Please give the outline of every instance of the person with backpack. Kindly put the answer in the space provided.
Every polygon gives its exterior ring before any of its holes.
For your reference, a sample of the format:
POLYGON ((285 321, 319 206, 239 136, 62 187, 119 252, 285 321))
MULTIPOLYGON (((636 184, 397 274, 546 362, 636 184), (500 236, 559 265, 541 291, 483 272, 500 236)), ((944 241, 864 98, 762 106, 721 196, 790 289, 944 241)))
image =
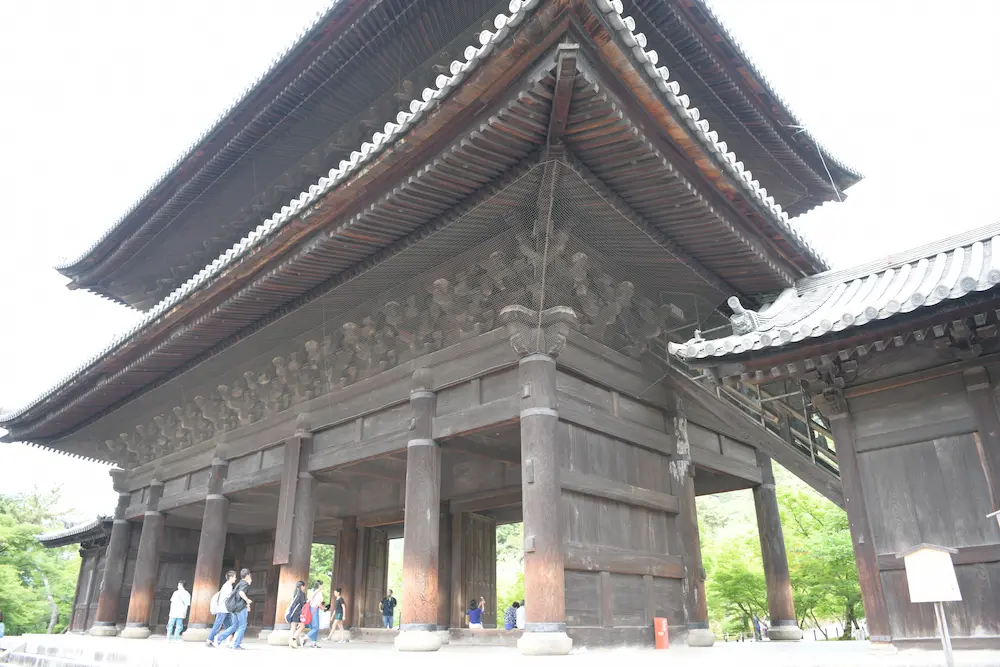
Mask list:
POLYGON ((210 602, 210 613, 215 614, 215 619, 209 635, 206 641, 208 645, 213 646, 213 642, 217 634, 222 630, 228 629, 231 625, 230 620, 230 615, 225 606, 226 601, 231 594, 235 586, 237 579, 237 574, 233 569, 226 572, 226 581, 219 590, 212 598, 210 602))
POLYGON ((249 611, 252 601, 247 594, 252 581, 252 577, 249 569, 243 568, 240 572, 241 579, 236 585, 232 592, 225 602, 225 607, 230 614, 231 626, 216 637, 213 644, 216 648, 229 636, 235 634, 235 638, 232 648, 236 650, 242 650, 241 643, 246 631, 249 611))
POLYGON ((316 580, 308 602, 310 609, 310 621, 308 624, 309 630, 307 635, 307 639, 312 642, 312 647, 319 648, 318 640, 320 620, 320 613, 324 607, 323 592, 323 582, 320 580, 316 580))
POLYGON ((298 581, 295 589, 295 593, 285 617, 286 621, 290 624, 291 633, 289 641, 289 648, 298 648, 302 645, 299 640, 300 636, 307 625, 303 617, 308 607, 306 595, 306 584, 302 581, 298 581))

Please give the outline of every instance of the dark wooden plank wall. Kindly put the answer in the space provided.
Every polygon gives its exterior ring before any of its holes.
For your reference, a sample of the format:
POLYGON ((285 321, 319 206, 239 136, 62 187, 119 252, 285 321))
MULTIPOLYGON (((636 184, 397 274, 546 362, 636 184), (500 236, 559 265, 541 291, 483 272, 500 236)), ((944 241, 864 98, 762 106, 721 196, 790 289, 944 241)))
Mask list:
POLYGON ((105 563, 104 556, 106 547, 95 547, 85 550, 81 550, 81 565, 70 620, 70 630, 74 632, 86 632, 93 623, 96 612, 105 563))
POLYGON ((669 453, 673 451, 673 436, 662 410, 563 373, 559 377, 561 418, 564 405, 584 404, 597 420, 627 422, 617 428, 621 434, 635 427, 642 445, 632 443, 597 430, 561 420, 559 430, 562 477, 562 513, 566 578, 566 608, 568 631, 577 640, 589 644, 652 643, 652 618, 663 614, 673 628, 684 628, 681 585, 684 568, 674 520, 677 510, 676 492, 668 469, 669 453))
POLYGON ((236 537, 231 535, 230 543, 233 555, 232 566, 237 572, 244 567, 250 570, 253 582, 248 594, 254 602, 248 622, 248 627, 258 630, 273 625, 275 616, 275 604, 277 593, 277 583, 279 567, 273 565, 273 552, 274 544, 273 535, 269 533, 236 537))
POLYGON ((482 618, 483 627, 496 627, 496 523, 491 517, 470 513, 463 513, 461 542, 462 554, 461 600, 467 610, 469 601, 485 597, 486 603, 482 618))
MULTIPOLYGON (((357 569, 353 594, 354 601, 348 600, 348 604, 355 604, 355 625, 359 627, 374 628, 382 628, 382 620, 378 605, 386 590, 388 573, 388 536, 385 529, 377 527, 361 527, 359 531, 357 569)), ((344 591, 346 597, 348 592, 344 591)))
POLYGON ((180 580, 184 580, 189 594, 192 589, 200 532, 183 528, 167 527, 164 532, 157 574, 156 586, 149 627, 164 632, 169 619, 169 601, 180 580))
POLYGON ((989 492, 974 438, 976 422, 960 375, 953 375, 850 399, 862 483, 894 642, 924 639, 938 641, 932 605, 910 603, 905 572, 895 554, 923 542, 957 548, 956 571, 964 602, 945 604, 952 636, 958 640, 972 638, 1000 643, 1000 607, 996 602, 1000 593, 1000 531, 995 520, 986 516, 991 510, 989 492))

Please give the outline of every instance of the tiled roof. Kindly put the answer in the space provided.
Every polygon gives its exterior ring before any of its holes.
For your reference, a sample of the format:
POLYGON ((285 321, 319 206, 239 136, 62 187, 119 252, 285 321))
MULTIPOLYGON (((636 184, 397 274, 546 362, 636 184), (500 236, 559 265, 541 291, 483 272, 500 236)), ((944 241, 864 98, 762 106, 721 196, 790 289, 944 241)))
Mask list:
POLYGON ((871 263, 844 270, 827 272, 799 280, 795 287, 787 289, 771 304, 757 312, 745 310, 736 297, 730 297, 732 335, 705 340, 699 336, 682 344, 669 344, 670 352, 684 359, 700 359, 776 349, 805 340, 887 319, 901 313, 905 313, 994 288, 1000 281, 1000 222, 871 263))
POLYGON ((114 518, 110 516, 98 516, 92 521, 68 527, 62 530, 43 534, 37 536, 38 541, 48 547, 55 547, 78 542, 103 531, 105 524, 109 524, 114 518))
MULTIPOLYGON (((0 425, 20 417, 72 383, 75 378, 117 351, 141 332, 169 314, 177 305, 264 244, 290 221, 297 219, 326 194, 347 179, 407 132, 456 88, 539 4, 541 0, 509 0, 509 15, 501 13, 493 21, 494 30, 485 30, 480 33, 477 45, 467 46, 461 59, 452 62, 448 74, 438 75, 434 88, 425 88, 419 98, 412 101, 408 111, 401 112, 380 131, 322 178, 197 274, 188 280, 148 312, 128 330, 115 338, 98 353, 62 378, 57 384, 24 406, 0 414, 0 425)), ((820 265, 827 264, 819 254, 788 222, 788 216, 710 126, 670 74, 666 67, 657 67, 659 56, 654 50, 646 50, 646 36, 635 32, 635 21, 630 17, 621 15, 623 8, 621 0, 596 0, 596 4, 665 99, 687 124, 715 162, 728 172, 771 221, 792 241, 820 265)))

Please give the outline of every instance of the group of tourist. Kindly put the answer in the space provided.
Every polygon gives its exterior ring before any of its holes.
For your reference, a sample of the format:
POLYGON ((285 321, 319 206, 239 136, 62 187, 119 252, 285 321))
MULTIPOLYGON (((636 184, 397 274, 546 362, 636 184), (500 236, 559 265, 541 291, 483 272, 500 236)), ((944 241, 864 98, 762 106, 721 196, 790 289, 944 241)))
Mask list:
MULTIPOLYGON (((324 604, 323 585, 322 580, 315 580, 312 589, 307 589, 307 584, 303 581, 297 582, 294 596, 285 614, 285 619, 290 625, 291 631, 289 642, 290 648, 298 648, 308 646, 318 648, 321 615, 325 611, 329 611, 331 605, 324 604)), ((327 641, 333 641, 335 632, 339 633, 340 638, 338 643, 345 643, 343 620, 345 603, 341 588, 334 589, 333 616, 327 641)))

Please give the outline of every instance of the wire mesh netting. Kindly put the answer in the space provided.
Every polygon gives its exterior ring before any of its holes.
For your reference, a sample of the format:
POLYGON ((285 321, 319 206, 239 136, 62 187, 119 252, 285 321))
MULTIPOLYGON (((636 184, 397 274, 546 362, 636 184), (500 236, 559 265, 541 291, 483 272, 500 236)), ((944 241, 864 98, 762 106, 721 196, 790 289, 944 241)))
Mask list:
POLYGON ((288 409, 304 401, 320 397, 421 356, 487 332, 510 320, 513 306, 518 318, 537 331, 532 344, 544 352, 544 325, 552 324, 549 309, 557 309, 554 317, 596 341, 635 358, 661 353, 665 340, 688 340, 696 329, 708 329, 728 322, 715 308, 728 296, 700 277, 668 249, 656 233, 627 218, 599 194, 569 162, 555 159, 539 163, 481 204, 419 232, 400 252, 375 263, 318 297, 83 429, 75 438, 99 439, 133 466, 288 409))

